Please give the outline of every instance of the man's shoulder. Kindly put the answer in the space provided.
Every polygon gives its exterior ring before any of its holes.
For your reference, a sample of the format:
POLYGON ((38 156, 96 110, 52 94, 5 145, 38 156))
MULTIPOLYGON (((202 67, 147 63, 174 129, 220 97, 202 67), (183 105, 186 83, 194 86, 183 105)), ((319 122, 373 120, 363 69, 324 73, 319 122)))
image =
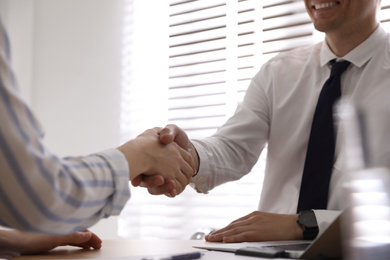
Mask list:
POLYGON ((272 58, 263 65, 263 69, 267 70, 269 69, 274 70, 272 69, 278 68, 282 69, 283 68, 300 67, 300 65, 303 65, 319 59, 322 46, 322 42, 317 43, 292 49, 288 51, 282 52, 278 54, 272 58))
POLYGON ((322 42, 317 43, 296 48, 293 49, 288 51, 282 52, 280 53, 270 60, 270 62, 282 60, 284 61, 289 60, 306 60, 310 58, 314 58, 320 55, 321 45, 322 47, 322 42))

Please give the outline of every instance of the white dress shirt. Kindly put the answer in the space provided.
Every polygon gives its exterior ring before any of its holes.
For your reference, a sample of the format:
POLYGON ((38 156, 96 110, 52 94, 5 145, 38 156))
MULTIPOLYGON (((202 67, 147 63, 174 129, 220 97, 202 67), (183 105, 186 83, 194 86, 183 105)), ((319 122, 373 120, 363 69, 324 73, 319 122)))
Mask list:
POLYGON ((0 225, 23 230, 56 234, 71 232, 84 229, 92 225, 102 218, 112 215, 118 215, 130 196, 128 164, 123 154, 115 149, 108 150, 90 156, 80 157, 60 158, 49 151, 42 142, 43 132, 39 124, 29 107, 22 101, 17 88, 17 84, 10 66, 10 51, 9 42, 5 31, 0 20, 0 225))
MULTIPOLYGON (((217 185, 240 178, 249 172, 258 159, 265 146, 268 145, 268 150, 264 180, 259 206, 259 210, 268 212, 290 214, 296 213, 304 164, 313 115, 322 86, 330 74, 329 61, 336 58, 325 42, 310 46, 300 48, 278 55, 265 64, 257 75, 253 78, 243 101, 238 107, 234 115, 211 137, 201 140, 192 140, 200 158, 200 168, 198 174, 192 179, 192 184, 198 192, 206 193, 217 185)), ((341 77, 342 97, 348 97, 364 109, 374 110, 390 104, 390 50, 389 35, 379 26, 368 39, 342 58, 352 63, 341 77)), ((345 169, 339 155, 341 141, 337 138, 335 163, 331 179, 328 204, 328 210, 315 210, 321 231, 346 206, 343 196, 343 179, 345 175, 345 169)), ((383 134, 377 138, 384 138, 383 134)))

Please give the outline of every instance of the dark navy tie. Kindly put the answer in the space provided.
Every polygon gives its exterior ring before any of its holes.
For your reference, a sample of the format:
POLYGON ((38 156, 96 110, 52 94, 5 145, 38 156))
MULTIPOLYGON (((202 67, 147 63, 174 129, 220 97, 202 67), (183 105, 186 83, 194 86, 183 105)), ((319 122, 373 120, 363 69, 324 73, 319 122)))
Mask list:
POLYGON ((316 209, 327 209, 328 193, 330 180, 334 162, 335 142, 335 133, 333 119, 333 106, 335 101, 340 98, 341 94, 340 78, 342 73, 346 70, 350 63, 348 61, 336 62, 332 59, 331 63, 331 72, 330 76, 324 85, 320 93, 313 119, 303 173, 297 211, 298 213, 303 210, 316 209))

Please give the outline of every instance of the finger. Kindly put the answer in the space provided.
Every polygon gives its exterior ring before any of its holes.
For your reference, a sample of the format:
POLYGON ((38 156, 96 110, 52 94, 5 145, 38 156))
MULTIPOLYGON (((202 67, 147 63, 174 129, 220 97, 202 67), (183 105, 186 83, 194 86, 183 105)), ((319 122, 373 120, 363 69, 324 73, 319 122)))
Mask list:
MULTIPOLYGON (((250 239, 247 237, 248 233, 253 231, 251 226, 243 226, 233 227, 229 226, 221 230, 216 231, 218 232, 214 232, 205 237, 206 241, 213 242, 222 242, 220 241, 232 243, 232 241, 238 241, 243 242, 242 239, 250 239)), ((248 240, 244 240, 248 242, 250 241, 248 240)))
POLYGON ((148 192, 152 195, 156 195, 169 194, 173 191, 169 190, 166 190, 168 189, 164 186, 166 185, 161 185, 163 186, 152 188, 148 188, 148 192))
POLYGON ((186 181, 184 185, 183 185, 179 183, 176 183, 176 189, 175 187, 176 195, 174 196, 181 194, 184 190, 187 185, 187 183, 186 181))
POLYGON ((91 232, 92 234, 92 235, 90 239, 87 243, 89 246, 95 249, 100 249, 102 245, 102 240, 95 234, 91 232))
POLYGON ((220 235, 209 234, 205 236, 205 240, 209 242, 221 242, 223 241, 223 237, 224 236, 220 235))
POLYGON ((168 144, 173 142, 178 134, 179 132, 178 127, 172 124, 170 124, 166 126, 160 131, 160 142, 164 144, 168 144))
POLYGON ((166 193, 163 193, 168 197, 172 198, 174 197, 178 194, 176 190, 177 184, 176 186, 176 181, 168 179, 165 182, 164 187, 165 185, 166 193))
POLYGON ((90 240, 92 236, 92 232, 88 231, 83 231, 79 232, 75 232, 67 235, 61 236, 59 236, 57 237, 62 239, 62 245, 69 245, 82 247, 86 247, 86 245, 85 244, 90 240))
POLYGON ((155 186, 153 187, 157 187, 160 186, 164 184, 164 177, 160 175, 153 175, 148 178, 151 179, 151 183, 153 184, 150 184, 155 186))
POLYGON ((153 130, 155 130, 157 134, 161 134, 160 133, 163 128, 159 127, 154 127, 153 130))
POLYGON ((211 237, 211 239, 222 239, 223 236, 231 235, 233 234, 237 234, 239 231, 237 231, 241 228, 250 226, 251 223, 249 218, 248 217, 249 215, 242 217, 232 222, 228 225, 225 227, 215 231, 210 234, 211 236, 215 236, 216 237, 211 237))
POLYGON ((176 186, 176 185, 175 181, 171 180, 167 179, 169 180, 166 180, 164 184, 167 191, 169 192, 173 190, 175 190, 176 186))
POLYGON ((84 230, 86 231, 77 232, 70 234, 69 233, 68 242, 65 244, 69 245, 81 247, 87 249, 92 248, 97 249, 101 248, 102 242, 102 241, 97 235, 93 233, 88 230, 84 230))
POLYGON ((163 176, 159 175, 155 174, 157 175, 140 175, 131 181, 132 185, 136 187, 138 186, 146 188, 155 188, 160 186, 164 184, 164 180, 163 176), (134 183, 139 185, 135 186, 133 182, 137 182, 136 183, 134 183))
POLYGON ((131 184, 135 187, 136 187, 140 186, 142 181, 143 177, 142 175, 139 175, 136 177, 132 180, 131 179, 131 184))
POLYGON ((265 241, 261 239, 256 232, 251 231, 247 231, 238 234, 232 235, 229 236, 229 235, 223 237, 223 242, 226 243, 232 243, 251 242, 258 242, 265 241))
MULTIPOLYGON (((174 177, 176 182, 176 190, 179 195, 188 184, 189 183, 189 179, 188 179, 186 174, 180 170, 180 171, 178 170, 174 177)), ((192 171, 192 169, 191 168, 190 171, 190 175, 192 171)), ((184 167, 184 165, 181 165, 181 167, 184 167)))

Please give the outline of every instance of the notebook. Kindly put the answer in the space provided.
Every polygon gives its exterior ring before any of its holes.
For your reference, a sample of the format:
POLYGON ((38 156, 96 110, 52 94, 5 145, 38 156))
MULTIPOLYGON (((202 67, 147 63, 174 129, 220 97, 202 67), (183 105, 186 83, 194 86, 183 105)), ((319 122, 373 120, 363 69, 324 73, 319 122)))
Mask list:
POLYGON ((222 243, 207 243, 201 246, 194 246, 194 248, 217 251, 230 252, 240 255, 256 256, 270 258, 277 257, 282 258, 305 259, 319 259, 318 256, 326 257, 332 259, 342 259, 342 249, 340 229, 340 222, 343 214, 340 214, 324 232, 318 236, 315 240, 311 241, 304 240, 290 241, 255 242, 237 243, 226 244, 222 243))

